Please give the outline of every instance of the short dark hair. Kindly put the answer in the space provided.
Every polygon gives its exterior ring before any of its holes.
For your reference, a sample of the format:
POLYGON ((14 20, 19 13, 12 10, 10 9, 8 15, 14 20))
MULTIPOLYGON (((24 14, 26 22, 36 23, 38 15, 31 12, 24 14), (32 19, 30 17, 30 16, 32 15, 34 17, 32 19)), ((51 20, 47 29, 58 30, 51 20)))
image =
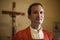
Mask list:
POLYGON ((40 3, 33 3, 33 4, 29 6, 28 11, 28 15, 31 15, 31 8, 34 6, 39 5, 43 7, 44 6, 40 3))

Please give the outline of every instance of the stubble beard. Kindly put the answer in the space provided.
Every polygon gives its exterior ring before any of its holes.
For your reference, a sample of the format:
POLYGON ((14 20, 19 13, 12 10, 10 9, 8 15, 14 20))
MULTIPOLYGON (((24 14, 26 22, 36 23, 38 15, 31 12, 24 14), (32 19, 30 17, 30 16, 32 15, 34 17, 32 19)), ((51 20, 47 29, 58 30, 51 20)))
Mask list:
POLYGON ((39 22, 35 22, 31 24, 31 27, 35 29, 38 29, 39 28, 39 24, 41 26, 40 22, 38 23, 39 22))

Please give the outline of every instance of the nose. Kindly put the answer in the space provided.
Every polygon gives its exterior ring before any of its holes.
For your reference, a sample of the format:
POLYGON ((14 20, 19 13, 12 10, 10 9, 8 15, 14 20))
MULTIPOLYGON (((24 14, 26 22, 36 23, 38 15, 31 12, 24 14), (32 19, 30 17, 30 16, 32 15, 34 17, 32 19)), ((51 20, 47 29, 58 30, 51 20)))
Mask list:
POLYGON ((40 12, 37 13, 37 18, 40 18, 41 16, 40 12))
POLYGON ((39 13, 38 11, 37 16, 41 16, 40 11, 39 13))

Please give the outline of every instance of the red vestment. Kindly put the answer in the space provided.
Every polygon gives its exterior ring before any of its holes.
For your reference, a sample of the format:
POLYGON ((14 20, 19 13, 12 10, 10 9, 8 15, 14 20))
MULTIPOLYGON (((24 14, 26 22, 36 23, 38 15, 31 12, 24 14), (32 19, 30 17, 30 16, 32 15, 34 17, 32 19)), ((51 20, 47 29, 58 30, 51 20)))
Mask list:
MULTIPOLYGON (((14 35, 13 40, 33 40, 31 36, 30 27, 29 27, 24 30, 18 32, 14 35)), ((54 40, 51 34, 52 33, 50 33, 47 31, 43 29, 44 37, 44 39, 42 40, 54 40)))

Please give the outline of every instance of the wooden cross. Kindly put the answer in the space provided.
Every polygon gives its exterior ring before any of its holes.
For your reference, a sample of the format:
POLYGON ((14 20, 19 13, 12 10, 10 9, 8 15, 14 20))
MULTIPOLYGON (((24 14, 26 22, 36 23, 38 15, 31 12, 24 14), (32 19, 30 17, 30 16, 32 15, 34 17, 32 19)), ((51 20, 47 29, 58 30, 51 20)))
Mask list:
POLYGON ((24 16, 26 14, 22 12, 16 12, 14 11, 16 4, 17 3, 13 2, 12 11, 2 11, 2 14, 9 14, 12 18, 12 36, 14 36, 16 24, 15 25, 16 19, 15 21, 16 15, 20 15, 24 16))

